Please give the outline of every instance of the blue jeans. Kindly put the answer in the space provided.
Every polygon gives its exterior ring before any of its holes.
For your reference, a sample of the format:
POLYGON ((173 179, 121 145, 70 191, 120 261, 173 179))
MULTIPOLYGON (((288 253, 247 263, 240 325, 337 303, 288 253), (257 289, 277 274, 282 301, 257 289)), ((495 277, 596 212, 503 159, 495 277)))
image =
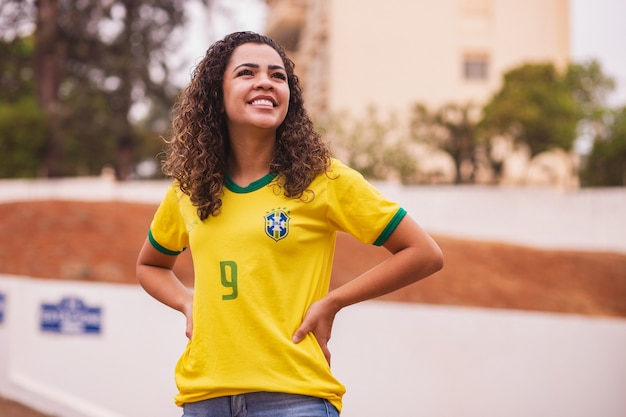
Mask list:
POLYGON ((202 401, 184 404, 182 417, 339 417, 338 411, 328 400, 309 396, 267 392, 255 392, 237 395, 221 397, 202 401))

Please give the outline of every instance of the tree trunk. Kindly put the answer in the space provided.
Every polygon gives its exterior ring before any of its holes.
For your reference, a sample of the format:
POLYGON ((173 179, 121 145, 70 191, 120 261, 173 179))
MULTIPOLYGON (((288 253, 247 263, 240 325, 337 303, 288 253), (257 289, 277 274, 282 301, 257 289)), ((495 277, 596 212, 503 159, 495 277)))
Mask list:
POLYGON ((37 5, 37 19, 35 37, 34 69, 37 98, 48 120, 50 130, 43 165, 40 170, 40 175, 50 177, 57 177, 66 174, 64 170, 64 146, 61 131, 61 107, 58 96, 59 85, 62 75, 62 69, 64 53, 58 22, 59 7, 58 0, 38 0, 37 5))
MULTIPOLYGON (((136 58, 133 55, 133 47, 131 46, 127 51, 126 57, 128 64, 123 67, 119 74, 121 83, 118 105, 119 107, 118 111, 119 117, 118 121, 120 133, 116 148, 116 176, 118 180, 124 181, 130 179, 134 171, 136 147, 133 129, 128 119, 128 115, 132 105, 132 91, 136 68, 134 63, 136 58)), ((139 6, 136 2, 130 1, 125 4, 126 10, 124 37, 127 45, 132 45, 138 41, 132 39, 140 34, 134 32, 134 24, 141 19, 139 6)))

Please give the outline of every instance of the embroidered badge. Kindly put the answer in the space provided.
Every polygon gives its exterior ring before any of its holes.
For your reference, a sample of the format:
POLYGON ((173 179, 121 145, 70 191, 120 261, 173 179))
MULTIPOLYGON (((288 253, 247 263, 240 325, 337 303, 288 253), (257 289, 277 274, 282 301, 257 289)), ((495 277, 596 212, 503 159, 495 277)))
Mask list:
POLYGON ((287 236, 289 232, 289 224, 290 218, 287 214, 288 212, 284 209, 278 208, 280 209, 273 209, 264 216, 265 222, 265 231, 268 236, 277 242, 287 236))

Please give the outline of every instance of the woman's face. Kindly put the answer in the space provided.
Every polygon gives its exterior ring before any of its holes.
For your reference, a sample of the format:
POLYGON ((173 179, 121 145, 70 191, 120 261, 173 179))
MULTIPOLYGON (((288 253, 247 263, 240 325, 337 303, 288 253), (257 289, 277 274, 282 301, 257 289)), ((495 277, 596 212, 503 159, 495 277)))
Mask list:
POLYGON ((239 46, 234 50, 225 71, 223 80, 223 95, 228 129, 231 135, 258 129, 275 131, 285 119, 289 105, 290 93, 286 72, 280 55, 269 45, 256 43, 247 43, 239 46))

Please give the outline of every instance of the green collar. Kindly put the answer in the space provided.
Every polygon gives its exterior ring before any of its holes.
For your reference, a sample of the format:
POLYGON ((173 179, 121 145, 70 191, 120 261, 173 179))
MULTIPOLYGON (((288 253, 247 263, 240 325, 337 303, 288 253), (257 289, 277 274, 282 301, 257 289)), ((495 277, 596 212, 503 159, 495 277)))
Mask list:
POLYGON ((276 177, 276 173, 269 173, 259 179, 254 181, 245 187, 241 187, 234 182, 227 172, 225 182, 225 187, 232 192, 241 194, 245 193, 249 193, 257 190, 267 185, 276 177))

